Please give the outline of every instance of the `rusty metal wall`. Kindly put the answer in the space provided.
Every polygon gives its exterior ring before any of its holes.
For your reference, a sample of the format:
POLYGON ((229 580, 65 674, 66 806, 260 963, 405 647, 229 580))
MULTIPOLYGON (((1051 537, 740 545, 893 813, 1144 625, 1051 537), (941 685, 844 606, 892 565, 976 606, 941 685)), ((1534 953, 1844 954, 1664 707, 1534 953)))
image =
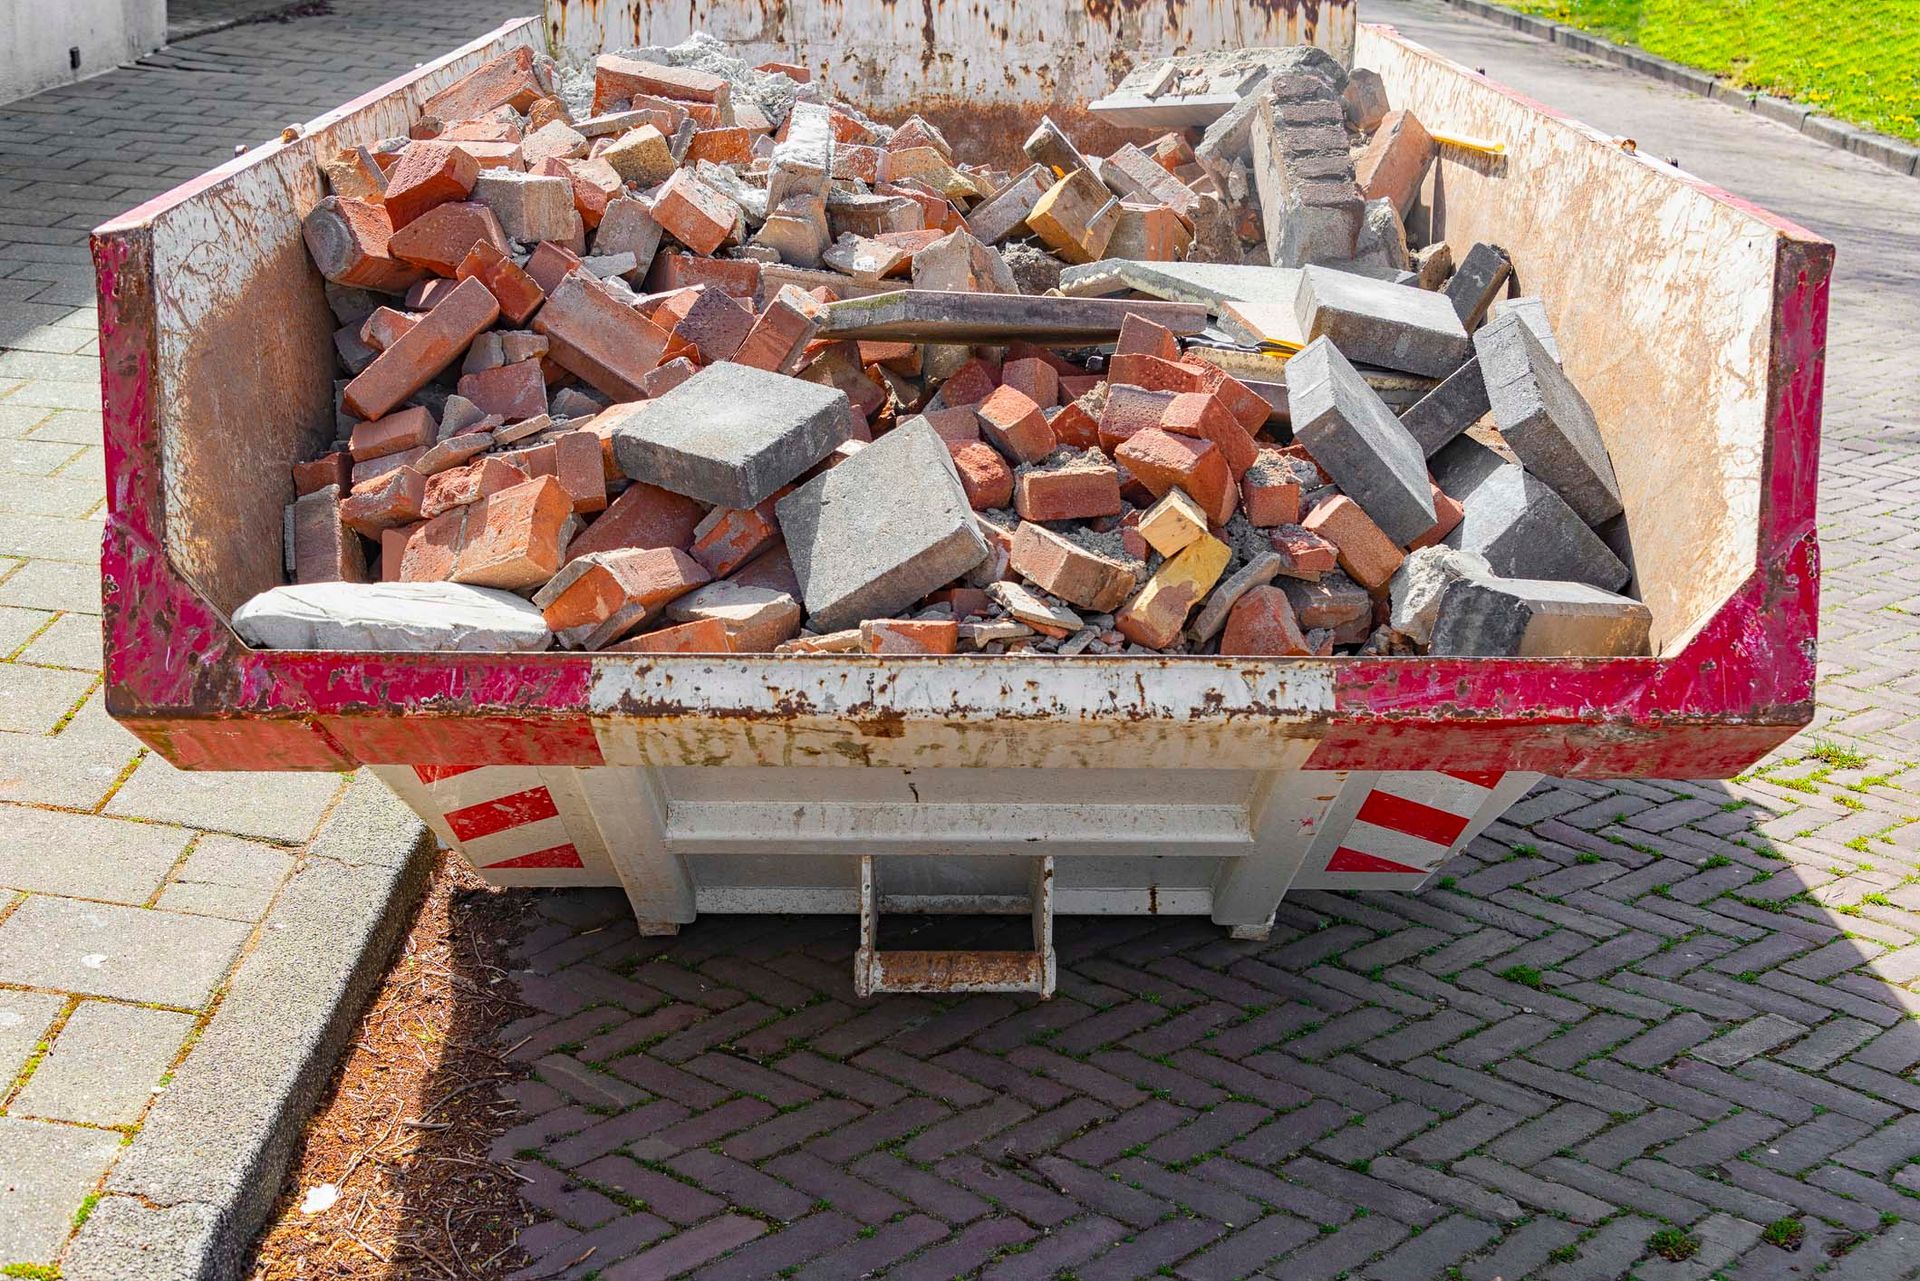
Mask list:
POLYGON ((807 0, 689 0, 669 6, 642 0, 544 0, 548 44, 557 57, 580 57, 640 45, 671 45, 698 30, 735 45, 751 62, 782 61, 804 65, 851 99, 879 113, 944 100, 985 104, 1079 103, 1100 95, 1139 61, 1166 54, 1255 46, 1314 43, 1350 65, 1355 41, 1357 0, 1090 0, 807 0))

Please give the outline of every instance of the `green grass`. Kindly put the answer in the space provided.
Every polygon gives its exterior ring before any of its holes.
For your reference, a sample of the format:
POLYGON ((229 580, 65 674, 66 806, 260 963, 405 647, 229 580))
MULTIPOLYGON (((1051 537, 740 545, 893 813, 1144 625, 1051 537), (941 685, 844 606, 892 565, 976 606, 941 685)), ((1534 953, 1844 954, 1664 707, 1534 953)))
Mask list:
POLYGON ((1648 1247, 1662 1258, 1674 1262, 1681 1262, 1693 1256, 1701 1248, 1699 1239, 1677 1228, 1670 1227, 1654 1232, 1648 1240, 1648 1247))
POLYGON ((1498 972, 1498 977, 1523 986, 1537 989, 1542 987, 1543 979, 1540 971, 1533 967, 1516 964, 1498 972))
POLYGON ((1920 22, 1914 21, 1913 0, 1500 0, 1509 8, 1545 16, 1708 72, 1742 86, 1789 97, 1852 123, 1911 140, 1920 140, 1920 22))
POLYGON ((1789 1216, 1771 1222, 1763 1229, 1762 1238, 1765 1242, 1778 1248, 1790 1250, 1798 1248, 1805 1236, 1805 1226, 1801 1220, 1789 1216))

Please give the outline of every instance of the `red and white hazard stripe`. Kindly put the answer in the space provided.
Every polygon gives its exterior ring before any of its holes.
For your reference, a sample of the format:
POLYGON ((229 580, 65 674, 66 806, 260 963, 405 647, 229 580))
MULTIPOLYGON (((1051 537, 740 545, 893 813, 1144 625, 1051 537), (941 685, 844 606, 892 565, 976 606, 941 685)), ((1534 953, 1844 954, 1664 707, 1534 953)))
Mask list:
POLYGON ((1538 774, 1491 771, 1383 772, 1349 772, 1324 817, 1291 888, 1304 889, 1415 888, 1444 860, 1480 832, 1538 779, 1538 774))
POLYGON ((516 766, 379 766, 375 771, 490 883, 506 885, 547 884, 618 884, 592 816, 540 768, 516 766))

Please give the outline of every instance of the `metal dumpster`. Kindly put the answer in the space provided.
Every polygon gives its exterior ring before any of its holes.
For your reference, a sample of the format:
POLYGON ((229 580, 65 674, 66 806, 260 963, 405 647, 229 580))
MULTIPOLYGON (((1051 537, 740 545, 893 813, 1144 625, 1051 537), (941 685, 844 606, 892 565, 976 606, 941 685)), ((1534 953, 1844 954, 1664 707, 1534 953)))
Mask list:
MULTIPOLYGON (((199 769, 341 770, 367 764, 494 884, 622 886, 644 928, 668 931, 704 912, 863 912, 862 990, 965 986, 1048 989, 1050 913, 1204 913, 1239 937, 1261 937, 1289 888, 1413 888, 1542 776, 1711 778, 1737 773, 1811 718, 1818 569, 1813 507, 1831 244, 1378 27, 1353 24, 1351 3, 1159 10, 1035 0, 1006 28, 928 6, 919 76, 782 8, 774 26, 719 0, 692 9, 693 22, 813 67, 879 108, 956 121, 955 101, 1013 141, 1034 118, 1106 88, 1118 50, 1313 40, 1380 73, 1391 98, 1440 132, 1505 141, 1503 157, 1446 149, 1428 184, 1432 223, 1459 255, 1479 239, 1507 246, 1529 292, 1545 296, 1572 373, 1595 407, 1626 501, 1626 552, 1653 617, 1654 657, 1577 660, 1383 658, 696 656, 310 653, 248 650, 227 623, 234 607, 280 580, 281 508, 292 496, 287 465, 332 439, 330 316, 298 226, 321 193, 316 154, 402 132, 426 97, 508 46, 618 47, 686 32, 634 29, 631 13, 555 2, 546 21, 517 21, 105 225, 96 233, 110 509, 102 568, 109 710, 177 766, 199 769), (1033 912, 1037 949, 969 965, 879 953, 872 928, 881 910, 1033 912), (1007 31, 1053 32, 1059 58, 995 48, 1007 31)), ((922 22, 923 10, 848 3, 833 21, 922 22)))

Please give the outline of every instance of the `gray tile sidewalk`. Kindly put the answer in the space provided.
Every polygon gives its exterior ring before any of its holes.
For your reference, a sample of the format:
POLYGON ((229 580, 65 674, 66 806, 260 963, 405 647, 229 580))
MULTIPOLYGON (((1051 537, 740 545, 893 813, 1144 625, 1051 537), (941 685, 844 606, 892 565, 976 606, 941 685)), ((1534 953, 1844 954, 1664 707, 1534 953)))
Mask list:
MULTIPOLYGON (((499 1, 400 6, 338 0, 332 16, 240 27, 171 47, 135 66, 0 107, 0 1266, 54 1264, 109 1170, 186 1057, 270 907, 344 785, 337 776, 185 774, 146 752, 101 709, 97 561, 104 496, 92 273, 86 242, 90 227, 300 120, 307 119, 526 9, 499 1)), ((236 16, 262 6, 209 0, 182 17, 236 16)))

